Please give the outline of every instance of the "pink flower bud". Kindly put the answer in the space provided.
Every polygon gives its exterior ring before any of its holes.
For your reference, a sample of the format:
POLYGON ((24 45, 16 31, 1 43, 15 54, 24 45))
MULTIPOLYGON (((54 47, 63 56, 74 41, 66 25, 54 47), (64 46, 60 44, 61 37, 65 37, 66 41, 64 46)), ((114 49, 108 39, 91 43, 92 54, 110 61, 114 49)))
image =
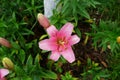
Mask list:
POLYGON ((43 14, 39 13, 37 16, 39 22, 41 26, 43 26, 45 29, 49 27, 50 25, 50 23, 48 19, 47 20, 47 16, 46 18, 43 14))
POLYGON ((11 46, 10 42, 4 38, 0 37, 0 44, 6 47, 10 48, 11 46))

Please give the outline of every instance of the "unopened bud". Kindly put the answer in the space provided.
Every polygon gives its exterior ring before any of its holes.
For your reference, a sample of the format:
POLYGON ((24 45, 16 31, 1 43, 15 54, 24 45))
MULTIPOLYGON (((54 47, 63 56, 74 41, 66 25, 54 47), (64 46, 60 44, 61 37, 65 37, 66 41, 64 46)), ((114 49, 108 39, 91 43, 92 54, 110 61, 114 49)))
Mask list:
POLYGON ((13 63, 9 58, 5 57, 6 58, 3 58, 2 62, 4 67, 11 70, 14 68, 14 64, 13 63))
POLYGON ((120 36, 117 37, 117 41, 120 45, 120 36))
POLYGON ((10 42, 4 38, 0 37, 0 44, 6 47, 10 48, 11 46, 10 42))
POLYGON ((37 16, 39 22, 41 26, 43 26, 45 29, 49 27, 50 25, 50 23, 48 19, 47 20, 47 16, 46 18, 43 14, 39 13, 37 16))

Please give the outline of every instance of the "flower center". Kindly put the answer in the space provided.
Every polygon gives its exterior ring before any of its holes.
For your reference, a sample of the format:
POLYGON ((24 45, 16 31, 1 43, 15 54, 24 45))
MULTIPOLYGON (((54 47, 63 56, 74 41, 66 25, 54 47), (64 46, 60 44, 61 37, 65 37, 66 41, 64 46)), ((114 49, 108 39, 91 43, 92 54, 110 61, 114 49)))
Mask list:
POLYGON ((58 40, 58 44, 60 45, 64 45, 66 43, 62 40, 58 40))
POLYGON ((58 51, 60 52, 66 49, 67 47, 67 41, 64 37, 63 39, 58 39, 57 43, 58 45, 58 51))

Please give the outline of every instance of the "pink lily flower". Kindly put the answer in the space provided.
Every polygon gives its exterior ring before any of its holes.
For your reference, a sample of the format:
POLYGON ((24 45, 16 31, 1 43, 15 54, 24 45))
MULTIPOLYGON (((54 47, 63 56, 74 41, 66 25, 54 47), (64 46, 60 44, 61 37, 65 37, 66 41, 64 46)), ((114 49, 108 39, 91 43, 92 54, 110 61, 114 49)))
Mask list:
POLYGON ((9 71, 6 69, 0 69, 0 80, 6 80, 5 77, 5 76, 9 74, 9 71))
POLYGON ((71 47, 73 45, 79 42, 80 40, 80 39, 77 35, 73 35, 71 36, 73 29, 74 25, 73 27, 73 24, 69 23, 67 23, 58 31, 55 26, 52 25, 46 29, 46 30, 50 37, 49 39, 46 39, 39 42, 39 48, 43 49, 44 50, 51 51, 50 59, 55 60, 53 61, 57 61, 61 55, 70 63, 74 62, 75 60, 75 56, 73 51, 71 47))

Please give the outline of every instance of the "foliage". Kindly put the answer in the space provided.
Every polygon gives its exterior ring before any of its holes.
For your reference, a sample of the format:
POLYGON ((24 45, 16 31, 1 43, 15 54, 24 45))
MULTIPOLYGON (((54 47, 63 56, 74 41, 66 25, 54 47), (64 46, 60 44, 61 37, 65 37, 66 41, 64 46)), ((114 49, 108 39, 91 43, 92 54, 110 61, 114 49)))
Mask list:
POLYGON ((95 61, 90 61, 92 60, 88 58, 87 61, 87 67, 86 65, 84 73, 80 74, 83 76, 83 80, 89 80, 87 79, 94 80, 99 80, 103 78, 103 79, 107 79, 105 78, 109 79, 108 78, 110 75, 109 75, 107 70, 105 70, 98 66, 100 64, 93 62, 95 61))
MULTIPOLYGON (((45 70, 44 68, 40 67, 39 62, 39 56, 38 54, 35 58, 34 63, 33 60, 32 56, 28 56, 27 62, 23 65, 15 65, 14 72, 8 76, 12 77, 8 80, 18 80, 20 79, 25 80, 23 79, 30 80, 37 80, 35 79, 39 80, 37 79, 42 80, 40 79, 45 78, 56 79, 57 77, 57 75, 53 72, 49 70, 45 70)), ((24 54, 23 56, 25 56, 24 54)))
POLYGON ((66 23, 68 21, 75 21, 75 25, 76 27, 79 19, 80 21, 83 17, 89 19, 90 19, 90 16, 87 10, 88 9, 91 7, 97 8, 96 7, 96 5, 100 4, 100 3, 94 0, 60 0, 57 7, 57 11, 54 11, 54 14, 51 18, 52 24, 66 23))
POLYGON ((71 72, 66 72, 66 74, 61 76, 62 77, 61 80, 79 80, 77 78, 71 77, 73 76, 69 73, 71 72))
POLYGON ((93 24, 92 27, 93 32, 91 34, 93 37, 93 44, 96 48, 98 46, 103 48, 105 51, 109 45, 110 46, 110 50, 114 53, 120 52, 119 51, 120 45, 117 41, 117 37, 120 35, 120 31, 119 24, 117 21, 112 22, 114 21, 103 21, 101 20, 98 26, 97 26, 93 24))
POLYGON ((111 73, 110 77, 111 79, 112 80, 120 79, 120 75, 119 77, 120 73, 120 63, 119 65, 120 61, 120 53, 117 53, 117 55, 110 54, 109 57, 109 73, 111 73))
MULTIPOLYGON (((82 46, 78 46, 83 48, 83 46, 84 33, 81 33, 82 29, 81 30, 81 26, 88 25, 88 30, 86 27, 85 29, 90 31, 87 35, 84 47, 85 47, 88 48, 87 41, 91 40, 91 44, 97 49, 98 53, 100 49, 104 50, 107 59, 105 59, 108 66, 106 68, 101 65, 102 64, 96 61, 92 61, 89 57, 86 64, 83 56, 77 56, 78 60, 76 60, 74 64, 69 64, 61 57, 58 62, 54 62, 51 60, 47 59, 48 54, 46 54, 50 52, 40 50, 38 46, 38 41, 43 39, 44 38, 48 37, 48 35, 44 33, 43 29, 39 27, 38 20, 37 22, 36 15, 39 13, 43 13, 44 10, 43 1, 44 0, 0 0, 0 37, 2 37, 6 39, 11 43, 12 47, 13 48, 8 48, 4 46, 0 46, 0 68, 4 68, 4 65, 2 64, 2 60, 4 57, 8 57, 13 63, 14 65, 14 69, 10 70, 10 74, 6 76, 6 80, 55 80, 59 79, 64 80, 103 80, 115 80, 120 79, 119 74, 120 76, 120 44, 117 40, 117 39, 120 35, 120 0, 60 0, 60 1, 57 6, 57 9, 53 10, 53 15, 50 19, 51 24, 55 25, 59 30, 66 22, 71 22, 75 25, 74 29, 73 34, 76 33, 81 38, 81 42, 82 46), (77 67, 81 69, 80 73, 75 73, 76 74, 80 76, 75 77, 73 70, 72 69, 77 67), (66 70, 62 68, 66 66, 70 70, 66 70), (91 19, 95 16, 95 20, 91 19), (83 67, 83 71, 81 68, 79 67, 83 67), (80 24, 83 23, 83 25, 80 24), (94 13, 95 10, 95 15, 94 13)), ((84 53, 83 51, 81 51, 85 56, 85 60, 87 55, 89 54, 84 53)), ((77 52, 78 52, 75 48, 73 45, 73 49, 77 52)), ((81 55, 81 53, 77 53, 75 54, 80 54, 81 55)))
MULTIPOLYGON (((30 36, 35 35, 33 31, 32 31, 35 26, 37 25, 37 21, 36 17, 37 13, 42 12, 43 12, 43 1, 39 0, 37 1, 33 0, 29 0, 25 2, 24 0, 15 0, 9 1, 11 0, 5 1, 6 0, 1 0, 0 3, 0 37, 4 37, 7 38, 10 42, 12 46, 12 48, 10 49, 3 46, 0 47, 0 60, 5 57, 8 57, 13 61, 14 65, 14 70, 11 70, 11 72, 9 76, 8 77, 9 80, 42 80, 42 78, 56 79, 57 77, 56 73, 53 72, 53 71, 45 69, 40 66, 40 55, 41 57, 40 51, 38 47, 38 43, 37 39, 32 40, 31 38, 30 40, 30 36)), ((0 65, 1 68, 3 66, 1 65, 0 65)))
POLYGON ((120 0, 103 0, 105 1, 101 0, 96 0, 102 4, 102 5, 97 7, 98 11, 102 14, 103 17, 101 17, 105 20, 118 20, 119 22, 120 18, 120 14, 119 16, 120 12, 120 0))

